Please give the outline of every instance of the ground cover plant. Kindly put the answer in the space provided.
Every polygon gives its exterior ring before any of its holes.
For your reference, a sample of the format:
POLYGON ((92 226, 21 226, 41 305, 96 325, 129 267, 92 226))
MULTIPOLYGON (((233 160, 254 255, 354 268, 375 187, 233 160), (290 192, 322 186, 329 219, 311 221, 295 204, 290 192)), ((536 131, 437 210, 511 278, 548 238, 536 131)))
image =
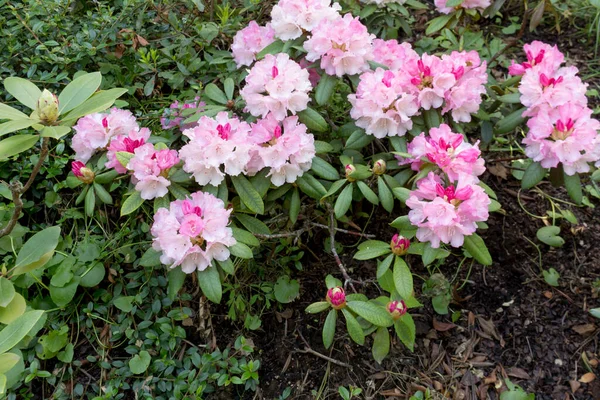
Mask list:
POLYGON ((0 2, 1 53, 0 130, 0 397, 12 399, 185 399, 464 398, 493 399, 598 398, 599 253, 600 137, 597 46, 600 5, 593 1, 417 0, 376 1, 282 0, 272 2, 173 0, 0 2))

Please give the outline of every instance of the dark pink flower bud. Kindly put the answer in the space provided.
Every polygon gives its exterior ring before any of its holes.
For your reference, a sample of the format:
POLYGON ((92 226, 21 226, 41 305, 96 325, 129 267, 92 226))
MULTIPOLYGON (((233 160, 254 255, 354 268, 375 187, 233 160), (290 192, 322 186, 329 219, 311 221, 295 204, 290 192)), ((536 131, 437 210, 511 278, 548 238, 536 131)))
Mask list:
POLYGON ((356 171, 356 167, 355 167, 351 164, 349 164, 345 166, 345 174, 346 178, 349 182, 353 182, 356 180, 350 176, 350 175, 356 171))
POLYGON ((344 289, 341 287, 335 287, 328 290, 326 300, 331 304, 333 308, 338 310, 344 308, 346 304, 346 297, 344 289))
POLYGON ((388 312, 392 315, 392 319, 397 320, 403 316, 407 311, 407 307, 404 301, 400 300, 401 301, 393 301, 388 304, 387 307, 388 312))
POLYGON ((272 69, 272 78, 276 78, 278 76, 279 72, 277 67, 275 66, 273 66, 272 69))
POLYGON ((91 169, 87 168, 83 162, 79 161, 73 161, 72 164, 72 171, 75 176, 81 181, 88 184, 92 183, 95 177, 94 173, 91 169))
POLYGON ((390 243, 390 247, 392 251, 392 253, 398 256, 402 256, 407 253, 410 246, 410 240, 396 233, 392 238, 390 243))

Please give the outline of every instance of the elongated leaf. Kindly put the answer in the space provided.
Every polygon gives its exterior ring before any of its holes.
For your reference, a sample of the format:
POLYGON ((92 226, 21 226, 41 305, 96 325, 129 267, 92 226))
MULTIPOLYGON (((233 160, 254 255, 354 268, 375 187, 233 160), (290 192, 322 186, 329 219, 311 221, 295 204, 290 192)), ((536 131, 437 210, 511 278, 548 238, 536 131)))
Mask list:
POLYGON ((220 276, 217 268, 210 266, 203 271, 198 271, 198 281, 204 295, 211 301, 217 304, 220 303, 222 295, 222 286, 220 276))
POLYGON ((330 304, 329 303, 325 301, 320 301, 322 302, 316 302, 309 305, 305 310, 305 312, 312 314, 318 313, 330 308, 330 304))
POLYGON ((3 353, 5 354, 0 354, 0 374, 4 374, 12 368, 18 363, 21 358, 19 355, 12 353, 3 353))
POLYGON ((252 233, 257 234, 268 235, 272 233, 266 224, 256 218, 246 214, 237 213, 235 216, 238 220, 246 229, 252 233))
POLYGON ((182 271, 180 267, 173 268, 175 269, 170 269, 167 275, 168 284, 167 291, 168 296, 171 300, 175 300, 185 281, 187 274, 182 271))
POLYGON ((524 123, 526 119, 522 115, 526 108, 522 108, 517 110, 508 115, 501 120, 496 123, 494 130, 496 134, 503 134, 514 131, 516 127, 524 123))
POLYGON ((3 277, 0 277, 0 307, 7 307, 13 299, 15 295, 15 291, 13 283, 9 280, 3 277))
POLYGON ((315 177, 310 174, 305 174, 302 176, 295 180, 302 192, 315 199, 319 200, 327 194, 327 190, 325 188, 315 177))
POLYGON ((19 252, 15 264, 15 270, 14 275, 17 275, 17 269, 25 267, 41 259, 42 257, 56 248, 60 235, 60 226, 53 226, 36 233, 25 243, 19 252))
POLYGON ((346 309, 342 309, 342 312, 346 321, 346 327, 349 334, 353 341, 358 344, 363 345, 365 340, 365 336, 362 328, 359 323, 353 315, 346 309))
POLYGON ((375 193, 367 184, 362 181, 356 181, 357 185, 362 194, 363 194, 368 201, 375 205, 379 205, 379 198, 375 193))
POLYGON ((59 139, 64 136, 71 132, 71 127, 65 126, 46 126, 41 130, 40 135, 42 137, 50 137, 55 139, 59 139))
POLYGON ((333 93, 337 83, 337 78, 333 76, 327 74, 323 74, 315 90, 315 99, 318 105, 324 105, 328 103, 333 93))
POLYGON ((353 185, 351 184, 344 188, 344 189, 340 194, 337 199, 334 206, 334 210, 336 218, 340 218, 344 216, 350 207, 352 200, 353 185))
POLYGON ((253 258, 253 254, 252 249, 251 249, 246 245, 240 242, 237 242, 237 243, 229 247, 230 252, 233 256, 244 259, 249 259, 253 258))
POLYGON ((300 196, 298 188, 296 187, 293 191, 291 197, 289 214, 290 220, 292 223, 296 223, 300 211, 301 205, 300 196))
POLYGON ((19 135, 15 135, 1 141, 0 142, 0 160, 4 160, 10 157, 30 149, 32 147, 37 143, 39 139, 38 135, 23 134, 19 135))
POLYGON ((297 114, 299 118, 300 122, 306 125, 309 130, 313 132, 322 133, 328 131, 329 127, 326 121, 318 112, 311 108, 307 108, 297 114))
POLYGON ((382 306, 366 301, 348 301, 347 306, 354 312, 369 322, 375 325, 380 326, 388 327, 393 325, 393 321, 389 313, 382 306))
POLYGON ((6 353, 19 343, 29 332, 35 325, 45 312, 41 310, 32 311, 26 312, 0 331, 0 354, 6 353))
POLYGON ((0 124, 0 136, 1 136, 23 129, 28 128, 35 124, 39 122, 35 120, 27 118, 28 119, 19 119, 7 122, 0 124))
POLYGON ((326 349, 330 348, 333 343, 335 333, 337 317, 337 313, 335 309, 331 309, 327 315, 323 329, 322 336, 324 346, 326 349))
POLYGON ((144 203, 144 199, 141 198, 140 192, 136 191, 130 195, 122 204, 121 209, 121 216, 129 215, 138 209, 144 203))
POLYGON ((412 297, 413 293, 413 277, 411 272, 408 266, 404 260, 400 256, 396 256, 394 261, 393 276, 394 282, 396 289, 402 298, 405 299, 412 297))
POLYGON ((372 350, 372 354, 374 359, 380 364, 383 360, 388 354, 390 349, 390 338, 388 330, 386 327, 379 327, 373 336, 374 340, 372 350))
POLYGON ((399 320, 395 321, 394 325, 395 331, 398 337, 402 342, 410 351, 414 351, 414 344, 416 337, 416 329, 414 321, 410 314, 406 313, 399 320))
POLYGON ((378 188, 379 198, 384 209, 391 213, 394 207, 394 198, 392 192, 386 184, 381 176, 378 176, 378 188))
POLYGON ((430 35, 433 33, 437 32, 446 26, 446 25, 450 20, 452 17, 452 15, 444 15, 437 17, 430 21, 428 24, 426 31, 426 35, 430 35))
POLYGON ((92 113, 104 111, 105 110, 112 106, 116 99, 120 97, 127 92, 127 89, 117 88, 97 92, 94 94, 82 104, 69 111, 69 113, 64 116, 63 120, 65 124, 73 124, 79 118, 92 113))
POLYGON ((15 276, 35 270, 42 267, 50 261, 54 254, 54 250, 51 250, 46 253, 38 260, 26 265, 21 266, 14 268, 12 272, 12 276, 15 276))
POLYGON ((526 169, 522 179, 521 185, 523 189, 529 189, 533 187, 543 179, 547 173, 547 169, 542 167, 539 162, 532 162, 526 169))
POLYGON ((235 189, 241 200, 252 212, 259 214, 264 214, 264 204, 261 197, 249 181, 242 175, 237 176, 232 176, 231 179, 235 189))
POLYGON ((9 324, 15 320, 25 312, 26 308, 26 303, 24 298, 20 293, 15 293, 13 298, 9 304, 5 307, 0 309, 0 323, 5 324, 9 324))
POLYGON ((463 246, 477 261, 483 265, 492 265, 492 259, 490 254, 485 243, 482 238, 475 233, 469 236, 465 236, 463 246))
POLYGON ((234 80, 231 78, 226 78, 224 82, 224 87, 226 96, 228 100, 232 100, 234 92, 235 86, 234 80))
POLYGON ((82 104, 93 95, 100 86, 102 79, 100 71, 79 76, 65 87, 58 97, 59 103, 59 113, 65 113, 82 104))
POLYGON ((95 192, 99 199, 105 204, 111 204, 113 203, 112 198, 110 194, 103 186, 98 184, 99 183, 94 182, 93 184, 95 192))
POLYGON ((336 168, 323 159, 319 157, 313 157, 312 164, 311 168, 313 172, 320 177, 324 179, 331 180, 331 181, 339 179, 339 174, 336 168))
POLYGON ((568 193, 571 198, 576 203, 581 205, 583 198, 582 188, 579 175, 576 173, 573 175, 568 175, 564 172, 564 183, 568 193))
POLYGON ((41 90, 31 82, 25 79, 16 77, 9 77, 4 80, 4 86, 6 90, 20 102, 34 111, 37 106, 37 102, 41 94, 41 90))
POLYGON ((6 119, 10 120, 14 120, 29 119, 29 116, 20 111, 17 110, 3 103, 0 103, 0 120, 6 119))
POLYGON ((209 83, 205 88, 204 90, 204 94, 210 99, 218 103, 223 105, 227 104, 228 100, 227 97, 223 91, 217 86, 213 83, 209 83))
POLYGON ((95 191, 94 187, 90 187, 86 195, 84 204, 85 212, 88 217, 92 217, 94 212, 95 206, 95 191))
POLYGON ((374 240, 369 240, 360 244, 358 249, 359 251, 354 255, 354 259, 361 260, 366 260, 378 257, 382 255, 389 254, 391 251, 390 244, 385 242, 374 240))

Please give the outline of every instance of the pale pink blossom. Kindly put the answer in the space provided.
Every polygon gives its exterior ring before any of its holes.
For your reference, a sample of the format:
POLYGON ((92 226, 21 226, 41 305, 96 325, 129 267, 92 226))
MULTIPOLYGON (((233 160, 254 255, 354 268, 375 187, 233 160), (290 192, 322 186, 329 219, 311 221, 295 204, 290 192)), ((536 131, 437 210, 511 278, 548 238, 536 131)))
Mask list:
POLYGON ((412 63, 416 63, 421 57, 413 50, 411 45, 407 42, 401 43, 393 39, 387 41, 380 39, 373 39, 373 61, 386 66, 392 70, 402 69, 405 64, 412 63))
POLYGON ((445 4, 447 4, 448 0, 435 0, 434 3, 440 13, 448 14, 454 11, 459 8, 468 9, 476 9, 482 11, 491 5, 491 0, 464 0, 459 7, 449 7, 445 4))
POLYGON ((268 55, 253 66, 245 80, 247 85, 239 92, 246 103, 246 108, 252 115, 266 117, 270 112, 278 120, 282 120, 288 115, 288 111, 294 114, 307 108, 309 100, 308 94, 312 88, 309 78, 309 72, 294 61, 285 53, 281 53, 276 56, 268 55))
POLYGON ((328 74, 340 77, 345 74, 352 75, 366 71, 370 68, 368 61, 373 60, 373 52, 372 43, 375 36, 369 33, 366 27, 360 22, 358 17, 354 18, 351 14, 347 14, 342 18, 331 20, 324 20, 312 31, 312 35, 304 43, 304 47, 307 51, 306 59, 310 61, 321 59, 321 68, 328 74))
POLYGON ((273 8, 271 12, 271 26, 275 32, 275 36, 284 41, 299 38, 304 32, 310 32, 323 20, 331 20, 339 18, 340 5, 336 3, 331 4, 331 0, 280 0, 273 8))
POLYGON ((526 70, 534 68, 541 69, 545 71, 555 71, 559 69, 564 60, 564 55, 561 53, 556 45, 552 46, 548 44, 538 41, 533 41, 532 43, 524 45, 524 50, 528 61, 518 64, 513 60, 509 69, 509 75, 523 75, 526 70))
POLYGON ((272 115, 252 125, 251 141, 256 144, 250 152, 251 158, 247 166, 249 176, 253 175, 264 168, 269 168, 268 175, 275 186, 280 186, 286 183, 292 183, 306 171, 310 169, 315 154, 314 139, 313 135, 308 133, 305 125, 298 122, 298 116, 288 117, 279 123, 272 115))
POLYGON ((489 197, 481 187, 476 185, 470 180, 460 180, 455 183, 445 184, 440 177, 431 172, 417 183, 417 189, 412 192, 406 204, 410 209, 408 216, 411 224, 418 228, 416 235, 420 242, 429 242, 433 248, 438 248, 441 243, 447 243, 454 247, 459 247, 463 245, 465 236, 473 234, 477 228, 477 222, 482 222, 488 219, 488 207, 490 203, 489 197))
POLYGON ((97 113, 91 114, 79 119, 73 128, 76 132, 73 137, 71 146, 75 151, 75 158, 80 161, 87 162, 97 150, 103 149, 107 146, 111 138, 118 135, 127 135, 132 131, 140 130, 133 114, 129 111, 113 108, 107 113, 97 113))
POLYGON ((135 184, 135 189, 140 192, 140 198, 148 200, 164 196, 168 193, 168 189, 170 182, 167 178, 169 169, 179 162, 177 151, 174 150, 164 149, 157 152, 151 143, 147 143, 134 149, 134 155, 127 165, 127 169, 133 172, 132 180, 135 184))
POLYGON ((275 41, 275 32, 269 23, 265 26, 258 25, 255 21, 250 21, 248 26, 238 31, 233 40, 231 48, 234 60, 238 68, 245 66, 249 66, 256 60, 256 55, 266 47, 275 41))
POLYGON ((211 266, 213 260, 224 261, 228 259, 230 255, 229 247, 234 245, 237 241, 233 238, 232 229, 228 227, 231 210, 226 210, 223 201, 208 193, 198 192, 191 194, 189 199, 172 201, 169 208, 161 208, 156 212, 151 230, 153 237, 153 248, 161 252, 160 261, 171 269, 180 266, 184 273, 192 273, 196 271, 202 271, 211 266))
POLYGON ((195 125, 195 123, 191 123, 185 124, 184 121, 190 116, 183 116, 182 113, 183 110, 192 108, 201 111, 206 104, 200 101, 200 97, 196 97, 193 101, 189 101, 184 103, 180 103, 176 99, 169 107, 165 109, 161 118, 161 125, 163 129, 171 129, 177 127, 182 131, 195 125))
POLYGON ((552 109, 547 106, 541 107, 536 115, 527 122, 529 129, 527 136, 523 141, 527 156, 540 163, 545 168, 555 168, 561 162, 566 175, 589 172, 589 162, 595 162, 600 159, 600 155, 595 153, 600 127, 600 121, 591 118, 592 110, 586 107, 572 103, 567 103, 552 109))
POLYGON ((445 62, 439 57, 426 54, 422 55, 421 59, 405 64, 402 70, 404 73, 400 75, 404 85, 410 93, 417 96, 421 108, 427 110, 440 108, 443 104, 447 93, 456 83, 457 79, 453 71, 451 63, 445 62))
POLYGON ((203 185, 210 184, 216 186, 222 182, 226 174, 235 176, 245 172, 246 166, 250 159, 250 149, 255 145, 248 140, 251 126, 235 117, 229 119, 228 112, 220 112, 216 117, 212 118, 205 116, 201 117, 196 127, 183 131, 183 135, 190 139, 188 143, 181 148, 179 155, 184 164, 183 169, 187 172, 191 173, 198 184, 203 185))
POLYGON ((388 136, 402 136, 413 127, 411 117, 418 113, 419 106, 416 95, 408 92, 401 79, 402 72, 378 68, 374 71, 362 73, 356 94, 349 94, 348 99, 352 105, 350 112, 351 117, 356 120, 356 125, 365 129, 367 134, 380 138, 388 136))

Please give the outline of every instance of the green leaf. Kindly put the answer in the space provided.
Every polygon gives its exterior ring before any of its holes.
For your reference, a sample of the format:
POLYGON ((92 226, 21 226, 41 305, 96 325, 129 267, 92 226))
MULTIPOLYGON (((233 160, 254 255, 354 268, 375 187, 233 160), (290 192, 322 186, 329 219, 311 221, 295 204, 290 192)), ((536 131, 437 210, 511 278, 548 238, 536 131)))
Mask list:
POLYGON ((223 91, 217 86, 213 83, 209 83, 205 88, 204 90, 204 94, 210 99, 216 102, 223 105, 227 104, 228 101, 227 97, 223 91))
POLYGON ((313 172, 320 177, 324 179, 332 181, 339 179, 339 174, 336 168, 335 168, 329 163, 323 159, 319 157, 313 157, 312 164, 311 168, 313 172))
POLYGON ((267 46, 258 53, 256 55, 256 60, 260 60, 264 58, 267 54, 274 54, 281 53, 283 49, 285 43, 280 40, 277 40, 267 46))
POLYGON ((140 192, 134 191, 122 204, 120 212, 122 216, 128 215, 132 213, 142 206, 145 200, 141 198, 140 192))
POLYGON ((41 95, 41 90, 31 82, 25 79, 16 77, 9 77, 4 80, 4 86, 7 91, 20 102, 24 105, 33 110, 37 109, 37 103, 41 95))
POLYGON ((132 153, 123 151, 119 151, 115 153, 115 156, 118 162, 126 169, 129 162, 135 155, 136 154, 132 153))
POLYGON ((325 279, 326 287, 329 289, 337 287, 342 287, 343 285, 341 281, 339 279, 335 278, 331 275, 327 275, 325 279))
POLYGON ((572 200, 577 204, 581 204, 583 199, 582 187, 579 176, 576 172, 574 175, 568 175, 564 172, 564 183, 568 193, 572 200))
POLYGON ((95 206, 95 192, 94 187, 90 187, 86 195, 84 204, 85 206, 85 212, 88 217, 92 217, 94 212, 95 206))
POLYGON ((29 332, 35 325, 45 312, 41 310, 35 310, 26 312, 13 321, 0 331, 0 354, 3 354, 7 352, 17 345, 29 332))
POLYGON ((378 279, 382 277, 389 269, 394 258, 394 254, 390 254, 382 261, 378 261, 377 270, 376 275, 378 279))
POLYGON ((260 245, 260 241, 251 233, 245 230, 236 227, 232 227, 233 232, 233 236, 236 240, 237 241, 247 245, 255 247, 260 245))
POLYGON ((121 296, 113 300, 113 302, 114 306, 118 308, 120 310, 126 313, 128 313, 132 311, 133 307, 133 300, 136 298, 133 296, 121 296))
POLYGON ((502 119, 497 122, 494 129, 495 133, 500 135, 512 132, 516 129, 516 127, 524 123, 526 118, 522 116, 523 112, 527 109, 523 107, 511 113, 502 119))
POLYGON ((445 27, 452 17, 451 13, 450 15, 444 15, 437 17, 430 21, 429 22, 426 31, 426 35, 430 35, 440 30, 445 27))
POLYGON ((375 205, 379 205, 379 199, 377 195, 375 193, 367 184, 362 181, 356 181, 357 185, 359 189, 366 199, 370 202, 375 205))
POLYGON ((94 181, 93 186, 96 193, 96 194, 101 201, 105 204, 113 204, 112 198, 108 191, 102 186, 94 181))
POLYGON ((7 307, 15 296, 15 291, 13 283, 9 280, 3 277, 0 277, 0 307, 7 307))
POLYGON ((248 180, 247 178, 242 175, 232 176, 231 179, 235 189, 241 200, 252 212, 259 214, 264 214, 264 204, 260 195, 259 194, 248 180))
MULTIPOLYGON (((322 199, 326 198, 335 194, 348 182, 347 179, 343 178, 334 182, 329 189, 322 199)), ((10 193, 9 195, 8 199, 9 197, 10 199, 10 193)))
POLYGON ((312 314, 318 313, 323 311, 329 308, 330 304, 329 303, 325 301, 320 301, 322 302, 316 302, 309 305, 305 310, 305 312, 312 314))
POLYGON ((336 218, 340 218, 344 216, 350 207, 352 202, 353 185, 351 184, 344 188, 344 189, 340 194, 337 199, 334 206, 334 211, 336 218))
POLYGON ((0 124, 0 136, 1 136, 30 127, 35 124, 39 122, 33 119, 26 118, 28 119, 21 119, 10 121, 0 124))
POLYGON ((21 357, 16 354, 12 353, 2 353, 4 354, 0 354, 0 374, 4 374, 5 373, 14 367, 21 359, 21 357))
POLYGON ((49 137, 55 139, 59 139, 71 132, 71 127, 67 126, 46 126, 41 130, 40 135, 42 137, 49 137))
POLYGON ((366 134, 364 130, 360 129, 356 129, 350 136, 347 140, 345 146, 346 149, 360 150, 369 144, 374 140, 374 136, 366 134))
POLYGON ((21 294, 15 293, 12 300, 10 302, 6 307, 0 307, 0 323, 5 324, 9 324, 15 320, 22 315, 26 310, 27 306, 25 300, 21 294))
POLYGON ((315 150, 316 154, 323 154, 331 152, 335 151, 332 145, 328 143, 323 141, 315 140, 314 142, 315 150))
POLYGON ((404 187, 397 187, 392 190, 394 196, 398 199, 403 203, 407 201, 410 196, 411 192, 410 190, 404 187))
POLYGON ((299 191, 297 187, 293 189, 293 191, 291 197, 289 214, 290 220, 292 223, 296 223, 300 211, 301 205, 299 191))
POLYGON ((18 110, 3 103, 0 103, 0 120, 6 119, 11 120, 16 120, 29 119, 29 116, 18 110))
POLYGON ((536 234, 537 238, 542 242, 553 247, 561 247, 565 242, 563 238, 559 236, 561 230, 559 226, 546 226, 539 229, 536 234))
POLYGON ((134 356, 128 363, 130 369, 132 373, 138 375, 144 373, 148 368, 151 362, 151 358, 150 354, 146 351, 142 350, 139 354, 134 356))
POLYGON ((169 193, 171 193, 175 199, 179 200, 183 200, 190 196, 190 192, 188 190, 181 186, 175 183, 171 182, 171 183, 168 187, 169 193))
POLYGON ((59 106, 59 113, 61 114, 69 111, 82 104, 93 95, 100 86, 102 80, 102 76, 100 72, 95 72, 79 76, 66 86, 58 96, 59 106))
POLYGON ((87 267, 85 273, 81 276, 80 285, 83 287, 94 287, 100 284, 103 280, 105 276, 106 272, 103 263, 99 262, 95 262, 91 267, 87 267))
POLYGON ((238 221, 249 231, 254 234, 258 234, 267 235, 271 234, 270 229, 261 221, 256 218, 249 215, 240 213, 236 213, 235 216, 238 221))
POLYGON ((482 238, 475 233, 464 237, 464 241, 463 248, 467 250, 471 256, 477 260, 480 263, 487 266, 492 265, 492 258, 482 238))
POLYGON ((74 276, 70 282, 62 287, 57 287, 52 285, 52 283, 49 287, 50 295, 52 300, 57 306, 62 308, 66 305, 71 302, 75 295, 79 285, 80 277, 74 276))
POLYGON ((596 318, 600 319, 600 308, 595 308, 590 310, 590 314, 596 318))
POLYGON ((57 247, 60 234, 60 226, 54 226, 45 229, 33 235, 23 246, 19 252, 15 264, 15 268, 13 271, 13 276, 14 276, 33 270, 32 265, 45 257, 57 247))
POLYGON ((328 103, 332 95, 337 84, 337 78, 333 76, 327 74, 323 74, 320 79, 315 90, 315 99, 318 105, 322 106, 328 103))
POLYGON ((283 304, 289 303, 295 300, 299 295, 299 284, 297 280, 290 280, 289 276, 285 275, 278 278, 278 279, 274 286, 274 294, 277 301, 283 304))
POLYGON ((406 313, 399 319, 394 323, 395 332, 398 337, 402 342, 411 352, 414 351, 414 345, 416 337, 416 329, 414 321, 410 314, 406 313))
POLYGON ((109 171, 101 174, 96 175, 94 181, 95 182, 99 184, 105 184, 112 183, 115 179, 117 177, 120 175, 116 170, 113 169, 109 171))
POLYGON ((209 266, 204 270, 198 272, 198 279, 200 287, 204 295, 211 301, 216 304, 220 303, 222 296, 222 286, 220 276, 217 268, 213 266, 209 266))
POLYGON ((373 336, 374 340, 372 350, 372 354, 374 359, 380 364, 381 364, 384 358, 388 355, 390 348, 390 338, 388 330, 386 327, 379 327, 373 336))
POLYGON ((184 284, 187 274, 182 271, 180 266, 175 268, 170 269, 167 275, 167 279, 168 283, 167 292, 168 297, 173 301, 177 298, 178 292, 180 291, 184 284))
POLYGON ((322 336, 324 347, 327 349, 329 349, 333 343, 335 333, 337 317, 337 313, 335 309, 331 309, 327 315, 323 329, 322 336))
POLYGON ((226 78, 224 82, 224 87, 226 96, 228 100, 232 100, 234 92, 235 86, 234 80, 231 78, 226 78))
POLYGON ((511 104, 520 104, 521 100, 520 101, 521 93, 519 92, 513 92, 515 93, 511 93, 500 96, 498 98, 499 101, 504 103, 511 104))
POLYGON ((522 180, 521 185, 523 189, 529 189, 533 187, 541 181, 545 176, 547 172, 547 169, 542 167, 539 162, 532 162, 527 168, 524 173, 522 180))
POLYGON ((557 287, 559 286, 558 279, 560 278, 560 274, 553 268, 548 269, 550 270, 543 270, 542 272, 544 279, 548 284, 552 286, 557 287))
POLYGON ((342 312, 346 321, 346 327, 349 334, 353 341, 360 345, 363 345, 365 340, 365 336, 362 328, 359 323, 353 315, 346 309, 341 309, 342 312))
POLYGON ((157 266, 161 264, 160 258, 161 252, 158 251, 151 247, 149 247, 141 257, 139 265, 143 267, 152 267, 157 266))
POLYGON ((327 194, 327 190, 325 188, 315 177, 310 174, 305 174, 302 176, 295 180, 302 192, 314 199, 319 200, 327 194))
POLYGON ((393 325, 393 321, 390 315, 385 308, 376 304, 370 302, 364 301, 348 301, 347 306, 354 312, 369 322, 375 325, 380 326, 388 327, 393 325))
POLYGON ((403 299, 407 299, 413 296, 413 277, 411 272, 408 266, 404 260, 400 256, 396 256, 394 261, 393 276, 395 287, 397 291, 403 299))
POLYGON ((361 260, 366 260, 378 257, 382 255, 389 254, 391 251, 390 244, 385 242, 374 240, 368 240, 360 244, 358 248, 359 251, 354 255, 354 259, 361 260))
POLYGON ((386 184, 381 176, 378 176, 378 188, 379 198, 384 209, 390 213, 393 211, 394 203, 394 198, 392 192, 386 184))
POLYGON ((313 109, 309 107, 309 108, 297 113, 300 121, 301 122, 306 125, 309 131, 320 133, 328 132, 329 126, 326 121, 318 112, 313 109))
POLYGON ((94 113, 103 111, 112 106, 116 99, 120 97, 127 92, 127 89, 117 88, 107 90, 99 91, 94 94, 82 104, 69 111, 63 118, 63 123, 68 124, 73 124, 81 117, 94 113))
POLYGON ((233 262, 232 263, 231 258, 229 258, 224 261, 217 261, 219 265, 225 273, 229 275, 233 275, 235 272, 235 266, 233 262))
POLYGON ((230 252, 233 256, 244 259, 251 259, 253 258, 253 254, 252 249, 251 249, 246 245, 240 242, 237 242, 237 243, 229 247, 230 252))
POLYGON ((0 161, 5 160, 12 156, 16 155, 30 149, 32 147, 37 143, 39 139, 39 135, 23 134, 15 135, 1 141, 0 142, 0 161))
POLYGON ((433 108, 428 110, 423 111, 423 115, 425 123, 428 129, 435 128, 439 127, 443 120, 442 119, 440 114, 438 110, 433 108))

